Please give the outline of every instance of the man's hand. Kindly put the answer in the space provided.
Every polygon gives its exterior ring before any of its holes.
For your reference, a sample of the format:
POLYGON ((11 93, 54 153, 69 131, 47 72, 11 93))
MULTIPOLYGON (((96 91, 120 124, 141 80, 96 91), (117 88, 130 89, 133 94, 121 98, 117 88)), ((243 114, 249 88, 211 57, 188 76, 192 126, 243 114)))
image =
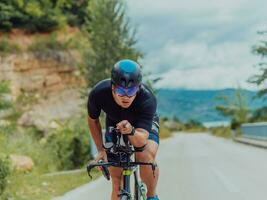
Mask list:
POLYGON ((133 128, 133 126, 126 120, 124 120, 120 122, 116 125, 117 130, 118 128, 119 130, 122 134, 130 134, 133 128))
POLYGON ((94 161, 95 162, 97 163, 98 162, 101 160, 105 161, 103 162, 108 162, 107 157, 106 151, 104 150, 102 150, 98 152, 94 161))

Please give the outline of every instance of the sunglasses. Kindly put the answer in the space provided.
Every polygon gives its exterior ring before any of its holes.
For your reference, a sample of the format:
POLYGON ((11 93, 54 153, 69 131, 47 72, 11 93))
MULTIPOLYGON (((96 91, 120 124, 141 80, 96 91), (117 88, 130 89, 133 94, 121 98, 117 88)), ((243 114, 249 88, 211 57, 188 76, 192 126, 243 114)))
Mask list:
POLYGON ((120 86, 115 86, 114 89, 115 93, 119 96, 124 96, 131 97, 135 95, 139 89, 139 86, 135 86, 127 88, 120 86))

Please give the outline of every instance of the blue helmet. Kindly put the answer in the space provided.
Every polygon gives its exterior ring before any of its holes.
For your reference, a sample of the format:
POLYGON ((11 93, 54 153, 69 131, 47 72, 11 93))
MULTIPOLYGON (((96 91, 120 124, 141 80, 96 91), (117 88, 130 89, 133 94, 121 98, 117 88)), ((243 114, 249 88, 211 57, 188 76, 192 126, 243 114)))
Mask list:
POLYGON ((111 73, 111 80, 113 84, 127 88, 140 85, 142 80, 142 76, 140 66, 138 63, 128 59, 124 59, 117 62, 113 67, 111 73))

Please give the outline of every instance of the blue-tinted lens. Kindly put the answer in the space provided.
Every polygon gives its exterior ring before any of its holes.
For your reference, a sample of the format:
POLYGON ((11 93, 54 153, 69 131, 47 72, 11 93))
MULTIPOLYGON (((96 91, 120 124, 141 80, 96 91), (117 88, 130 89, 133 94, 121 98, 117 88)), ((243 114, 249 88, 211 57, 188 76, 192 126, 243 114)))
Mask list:
POLYGON ((115 89, 115 93, 120 96, 126 96, 126 92, 124 88, 119 86, 116 86, 115 89))
POLYGON ((139 88, 138 86, 134 86, 129 88, 125 88, 120 86, 116 86, 115 89, 116 94, 118 94, 120 96, 126 96, 131 97, 135 95, 139 88))
POLYGON ((138 86, 134 86, 127 89, 127 96, 129 96, 130 97, 135 95, 139 88, 138 86))

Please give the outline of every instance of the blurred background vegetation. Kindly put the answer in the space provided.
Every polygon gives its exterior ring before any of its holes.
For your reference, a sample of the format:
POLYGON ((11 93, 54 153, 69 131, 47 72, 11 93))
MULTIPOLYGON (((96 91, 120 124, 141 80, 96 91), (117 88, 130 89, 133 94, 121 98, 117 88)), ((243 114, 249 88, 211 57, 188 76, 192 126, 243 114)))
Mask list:
MULTIPOLYGON (((14 80, 19 78, 8 79, 3 75, 0 84, 0 199, 50 199, 84 183, 89 180, 84 172, 73 173, 62 175, 45 176, 45 174, 66 170, 70 170, 84 168, 87 162, 92 159, 90 141, 86 120, 87 116, 85 99, 89 89, 98 81, 109 77, 112 65, 121 58, 129 58, 139 61, 145 54, 136 47, 136 29, 131 24, 127 16, 124 1, 119 0, 1 0, 0 5, 0 60, 4 63, 0 68, 16 58, 18 59, 14 65, 15 71, 23 74, 23 80, 14 86, 14 80), (51 96, 60 93, 64 90, 73 88, 79 92, 80 98, 84 100, 79 105, 81 111, 75 114, 70 112, 67 119, 53 119, 41 127, 40 122, 32 123, 27 116, 39 109, 42 102, 47 103, 51 96), (30 70, 31 65, 15 69, 23 59, 33 64, 33 68, 41 63, 48 65, 49 73, 56 71, 61 76, 55 75, 43 78, 44 69, 36 67, 37 75, 32 76, 26 73, 30 70), (18 156, 27 156, 30 161, 30 167, 25 169, 19 169, 15 161, 18 156), (75 87, 66 88, 59 84, 55 87, 56 82, 65 79, 68 84, 76 83, 75 87), (31 81, 28 86, 23 87, 27 81, 31 81), (17 93, 15 87, 19 88, 17 93), (39 81, 42 80, 39 88, 39 81)), ((227 117, 231 122, 231 126, 212 128, 208 129, 199 121, 195 119, 190 119, 185 122, 176 115, 162 117, 160 121, 160 138, 168 138, 176 131, 197 132, 209 131, 214 135, 231 138, 233 129, 238 131, 241 123, 267 121, 267 106, 253 110, 248 107, 246 98, 242 94, 241 89, 237 89, 235 97, 231 98, 223 96, 219 97, 221 103, 216 109, 219 114, 227 117)), ((254 84, 261 85, 265 83, 267 76, 267 65, 264 61, 258 64, 263 74, 252 75, 250 82, 254 84)), ((267 57, 267 41, 253 47, 253 52, 263 58, 267 57)), ((255 98, 266 98, 267 89, 262 89, 255 98)), ((154 80, 144 79, 153 89, 153 84, 158 81, 160 77, 154 80)), ((43 111, 32 117, 41 121, 45 120, 40 113, 45 112, 43 111)), ((60 98, 61 104, 65 104, 68 98, 60 98)), ((13 73, 7 68, 5 74, 13 73)))

